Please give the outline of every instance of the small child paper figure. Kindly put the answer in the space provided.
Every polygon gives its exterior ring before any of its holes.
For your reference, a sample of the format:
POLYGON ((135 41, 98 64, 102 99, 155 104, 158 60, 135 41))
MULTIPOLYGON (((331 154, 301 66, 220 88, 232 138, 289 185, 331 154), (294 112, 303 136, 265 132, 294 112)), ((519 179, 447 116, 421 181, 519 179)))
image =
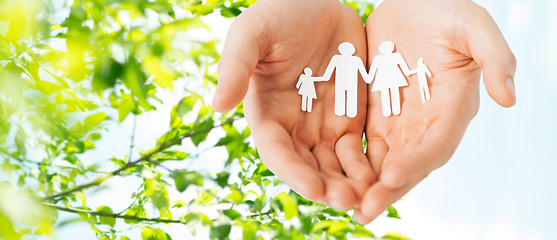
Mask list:
POLYGON ((428 68, 425 64, 423 58, 419 58, 417 62, 417 68, 410 71, 410 75, 415 74, 417 74, 418 78, 419 86, 421 97, 423 104, 424 102, 430 100, 430 93, 427 81, 427 77, 432 77, 432 74, 428 68))
POLYGON ((382 104, 382 112, 385 117, 391 116, 391 105, 392 107, 392 114, 399 115, 401 111, 400 95, 399 88, 409 85, 408 84, 405 77, 409 75, 410 71, 404 59, 400 53, 394 52, 395 46, 392 41, 385 41, 379 45, 379 55, 375 56, 371 64, 370 74, 370 78, 364 80, 369 84, 375 80, 371 90, 373 92, 380 91, 382 104))
POLYGON ((314 82, 323 81, 327 81, 322 77, 312 77, 312 70, 309 68, 305 68, 304 73, 300 76, 295 88, 299 88, 298 94, 302 96, 302 103, 301 107, 302 111, 312 112, 312 100, 317 98, 315 89, 314 82))

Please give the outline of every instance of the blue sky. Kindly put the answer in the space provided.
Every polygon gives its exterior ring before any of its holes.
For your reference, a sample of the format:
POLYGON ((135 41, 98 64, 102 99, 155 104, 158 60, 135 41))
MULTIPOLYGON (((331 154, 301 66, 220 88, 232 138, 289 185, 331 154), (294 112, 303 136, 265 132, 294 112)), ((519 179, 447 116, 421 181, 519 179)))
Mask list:
POLYGON ((555 76, 557 49, 557 1, 482 0, 477 2, 490 12, 498 24, 518 60, 518 67, 516 77, 517 105, 509 109, 501 108, 489 98, 482 83, 480 111, 471 123, 456 153, 446 165, 432 174, 396 205, 403 220, 380 219, 367 227, 378 232, 395 229, 415 239, 557 239, 554 217, 557 213, 557 192, 555 186, 557 182, 557 106, 557 80, 555 76))

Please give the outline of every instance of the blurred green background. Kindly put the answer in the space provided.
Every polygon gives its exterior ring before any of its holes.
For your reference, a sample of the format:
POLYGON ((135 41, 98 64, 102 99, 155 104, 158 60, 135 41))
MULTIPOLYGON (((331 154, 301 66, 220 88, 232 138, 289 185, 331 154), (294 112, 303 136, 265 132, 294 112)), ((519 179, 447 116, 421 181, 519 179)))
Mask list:
MULTIPOLYGON (((43 0, 0 1, 0 182, 0 239, 48 239, 52 238, 107 239, 259 239, 265 238, 281 239, 375 237, 371 232, 353 221, 350 215, 306 200, 291 191, 262 164, 250 138, 251 134, 243 118, 242 105, 227 114, 216 114, 207 103, 216 86, 216 65, 220 57, 216 48, 224 28, 215 33, 209 25, 227 24, 256 0, 85 0, 65 1, 43 0)), ((373 4, 345 1, 366 19, 373 9, 373 4)), ((391 232, 383 235, 385 239, 406 239, 401 234, 391 232)), ((388 216, 398 217, 396 210, 391 208, 388 216)))

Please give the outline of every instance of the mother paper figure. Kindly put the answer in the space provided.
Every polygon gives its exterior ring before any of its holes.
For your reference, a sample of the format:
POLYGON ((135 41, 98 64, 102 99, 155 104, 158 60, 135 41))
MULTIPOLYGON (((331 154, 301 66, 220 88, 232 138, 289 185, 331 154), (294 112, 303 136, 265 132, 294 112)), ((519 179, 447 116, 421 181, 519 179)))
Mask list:
POLYGON ((391 116, 391 105, 392 107, 392 114, 399 115, 401 111, 400 95, 399 90, 400 87, 407 86, 408 84, 404 75, 409 75, 410 71, 405 61, 400 53, 394 52, 395 47, 393 42, 389 41, 385 41, 379 45, 379 55, 375 56, 372 62, 369 76, 370 76, 368 84, 375 80, 371 90, 372 92, 381 91, 382 111, 384 116, 387 117, 391 116))

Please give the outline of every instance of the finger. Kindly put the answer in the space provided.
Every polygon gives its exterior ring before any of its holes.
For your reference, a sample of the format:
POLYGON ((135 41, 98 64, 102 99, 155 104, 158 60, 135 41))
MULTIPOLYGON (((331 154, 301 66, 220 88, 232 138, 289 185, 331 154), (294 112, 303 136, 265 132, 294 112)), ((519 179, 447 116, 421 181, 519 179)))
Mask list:
POLYGON ((335 151, 340 163, 340 165, 344 171, 346 175, 350 178, 361 181, 370 185, 375 181, 375 177, 372 170, 370 165, 363 151, 362 136, 357 134, 345 134, 338 140, 335 146, 335 151))
POLYGON ((275 122, 261 122, 256 126, 266 131, 257 131, 254 129, 253 134, 256 145, 261 158, 265 165, 278 177, 293 190, 305 198, 312 200, 319 200, 323 198, 325 192, 324 183, 321 178, 319 171, 306 163, 297 152, 287 131, 275 122))
POLYGON ((380 180, 369 189, 364 196, 362 202, 360 211, 358 215, 357 221, 362 224, 367 224, 374 220, 380 215, 391 205, 400 199, 420 181, 415 182, 415 184, 408 184, 398 189, 394 189, 387 186, 380 180))
POLYGON ((363 213, 364 212, 360 209, 362 208, 355 208, 354 211, 354 218, 356 221, 357 222, 364 225, 370 223, 373 219, 374 218, 370 217, 363 213))
POLYGON ((368 139, 366 155, 369 162, 375 175, 375 176, 379 176, 381 172, 381 167, 386 155, 389 150, 389 148, 384 139, 380 137, 372 137, 368 139))
POLYGON ((516 101, 514 79, 516 68, 516 59, 509 47, 500 30, 490 15, 486 10, 472 3, 470 3, 475 5, 478 14, 468 22, 464 24, 466 29, 466 36, 472 57, 479 65, 482 69, 484 82, 489 95, 493 99, 500 105, 504 107, 510 107, 514 105, 516 101))
POLYGON ((251 75, 254 71, 260 56, 260 40, 263 29, 263 25, 260 20, 256 20, 256 14, 245 10, 245 12, 236 18, 229 30, 224 46, 221 58, 217 68, 218 76, 218 84, 213 101, 213 108, 218 112, 227 112, 236 106, 244 97, 247 91, 249 79, 251 75))
MULTIPOLYGON (((349 178, 346 176, 342 174, 335 171, 322 171, 323 174, 328 178, 333 178, 337 180, 341 181, 347 184, 353 191, 356 197, 357 201, 358 201, 360 201, 363 197, 368 188, 369 188, 370 184, 359 180, 349 178)), ((356 206, 360 204, 356 201, 356 206)))
MULTIPOLYGON (((359 199, 354 189, 347 181, 347 177, 331 169, 326 169, 321 171, 322 173, 322 179, 325 184, 326 188, 326 204, 335 209, 342 211, 346 211, 352 208, 357 204, 359 199)), ((366 189, 365 187, 361 189, 366 189)))
POLYGON ((319 168, 319 166, 313 154, 309 149, 308 147, 299 142, 294 142, 294 147, 297 153, 299 154, 303 161, 311 167, 318 170, 319 168))
POLYGON ((313 146, 312 152, 319 164, 319 167, 320 171, 328 170, 332 170, 342 174, 342 169, 340 165, 339 161, 334 151, 333 145, 334 144, 325 142, 319 144, 314 147, 313 146))

